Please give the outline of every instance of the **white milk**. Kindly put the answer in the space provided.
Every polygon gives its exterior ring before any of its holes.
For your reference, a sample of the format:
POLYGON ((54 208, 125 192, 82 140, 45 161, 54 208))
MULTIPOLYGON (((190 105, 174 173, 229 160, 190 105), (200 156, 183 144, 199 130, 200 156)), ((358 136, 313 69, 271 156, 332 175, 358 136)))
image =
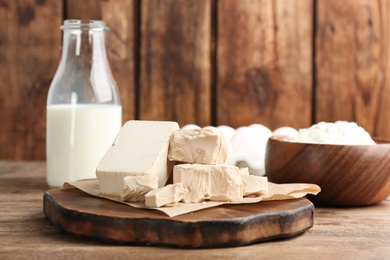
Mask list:
POLYGON ((49 186, 56 187, 62 186, 65 181, 73 181, 86 178, 96 178, 95 170, 98 164, 105 153, 112 144, 121 126, 121 106, 115 105, 52 105, 47 107, 47 181, 49 186))

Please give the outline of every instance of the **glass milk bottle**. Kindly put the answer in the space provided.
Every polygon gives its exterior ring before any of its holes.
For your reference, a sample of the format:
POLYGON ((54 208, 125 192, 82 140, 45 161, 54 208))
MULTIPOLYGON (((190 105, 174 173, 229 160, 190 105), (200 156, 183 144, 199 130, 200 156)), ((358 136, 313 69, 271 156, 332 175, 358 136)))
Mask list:
POLYGON ((96 178, 95 170, 99 162, 105 153, 112 144, 121 126, 122 110, 119 93, 111 74, 105 51, 105 32, 108 28, 104 22, 100 21, 72 20, 65 20, 62 27, 63 33, 63 42, 61 59, 53 80, 50 86, 47 101, 47 143, 46 148, 47 170, 47 182, 49 186, 54 187, 62 186, 64 182, 88 178, 96 178))

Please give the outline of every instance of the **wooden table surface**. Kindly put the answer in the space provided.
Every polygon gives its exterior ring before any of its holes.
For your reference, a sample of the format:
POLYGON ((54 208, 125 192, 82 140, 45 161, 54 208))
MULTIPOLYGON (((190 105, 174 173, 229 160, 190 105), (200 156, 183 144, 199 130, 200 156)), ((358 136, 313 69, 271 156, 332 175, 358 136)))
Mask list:
POLYGON ((60 231, 44 217, 42 205, 44 192, 49 189, 45 179, 45 162, 7 161, 0 161, 0 259, 136 259, 211 259, 249 259, 264 256, 269 259, 390 259, 390 198, 383 202, 374 206, 358 208, 315 208, 315 223, 313 228, 298 236, 289 239, 259 243, 243 247, 207 249, 198 249, 194 250, 144 246, 121 246, 83 239, 60 231))

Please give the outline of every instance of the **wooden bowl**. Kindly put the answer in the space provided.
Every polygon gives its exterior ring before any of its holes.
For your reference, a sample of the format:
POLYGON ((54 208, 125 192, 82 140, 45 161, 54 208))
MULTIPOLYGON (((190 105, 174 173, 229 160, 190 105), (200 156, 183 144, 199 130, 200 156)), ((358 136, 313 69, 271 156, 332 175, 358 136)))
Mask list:
POLYGON ((332 206, 364 206, 378 203, 387 198, 390 194, 390 141, 376 139, 377 145, 339 145, 319 144, 301 143, 282 141, 286 137, 280 136, 272 136, 268 141, 266 149, 265 162, 265 171, 269 181, 276 183, 313 183, 321 186, 321 192, 315 196, 309 195, 307 196, 315 205, 332 206))

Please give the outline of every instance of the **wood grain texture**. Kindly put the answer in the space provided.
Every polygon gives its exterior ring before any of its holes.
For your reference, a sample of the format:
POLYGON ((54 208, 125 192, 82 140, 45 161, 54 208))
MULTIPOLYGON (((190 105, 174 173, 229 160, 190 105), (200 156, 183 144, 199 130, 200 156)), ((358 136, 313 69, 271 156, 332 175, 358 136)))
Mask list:
POLYGON ((1 116, 0 139, 0 158, 17 159, 29 158, 34 159, 40 159, 45 158, 46 97, 51 80, 54 75, 59 58, 58 48, 62 39, 58 32, 61 21, 62 1, 35 1, 31 0, 19 1, 0 0, 0 110, 1 116), (52 22, 47 23, 48 19, 52 22))
POLYGON ((227 0, 218 2, 217 10, 218 14, 217 31, 217 125, 224 124, 237 127, 254 123, 260 123, 274 129, 283 125, 287 125, 298 128, 310 125, 311 121, 312 67, 312 31, 313 1, 309 0, 279 1, 264 1, 260 0, 242 1, 227 0))
POLYGON ((258 242, 295 236, 311 228, 314 223, 314 206, 308 199, 302 198, 294 200, 261 202, 254 204, 224 205, 170 218, 163 213, 154 210, 138 209, 104 199, 93 197, 77 189, 66 190, 52 189, 44 194, 44 214, 54 224, 61 229, 76 235, 109 241, 114 243, 140 245, 168 246, 186 248, 198 248, 229 247, 246 245, 258 242))
POLYGON ((106 50, 111 70, 121 96, 122 106, 122 119, 123 123, 127 121, 135 118, 136 114, 136 68, 136 57, 135 48, 137 43, 136 38, 136 29, 138 16, 137 9, 137 1, 133 0, 96 0, 90 1, 66 0, 66 15, 65 19, 71 19, 102 20, 110 27, 110 31, 106 35, 106 50))
POLYGON ((390 80, 390 50, 390 2, 386 0, 349 0, 343 1, 285 0, 141 0, 96 0, 86 1, 0 0, 0 112, 2 119, 0 130, 0 159, 45 159, 45 108, 47 92, 59 62, 62 32, 58 29, 64 19, 103 19, 112 29, 107 35, 108 58, 122 98, 123 112, 123 122, 133 119, 176 120, 181 125, 193 123, 203 126, 224 124, 236 127, 260 122, 272 129, 285 125, 300 128, 322 121, 332 122, 339 120, 355 121, 375 137, 390 138, 390 80))
POLYGON ((390 59, 389 45, 390 41, 390 30, 388 25, 390 21, 390 1, 356 1, 350 0, 341 2, 333 0, 329 1, 317 1, 316 32, 316 74, 315 83, 316 87, 315 116, 316 121, 333 121, 340 120, 355 121, 376 137, 390 138, 390 119, 389 115, 390 107, 390 83, 389 79, 390 71, 389 63, 390 59))
POLYGON ((189 250, 163 247, 133 246, 120 246, 89 239, 85 239, 59 231, 49 220, 44 218, 43 207, 43 195, 48 189, 45 179, 45 163, 40 161, 32 162, 18 161, 20 162, 0 161, 0 259, 148 259, 254 259, 260 256, 266 256, 270 259, 387 259, 390 254, 390 203, 389 199, 380 204, 368 207, 346 208, 316 208, 314 217, 315 223, 313 227, 301 235, 290 239, 277 240, 265 243, 258 243, 242 247, 189 250))
POLYGON ((147 120, 175 120, 181 125, 192 123, 203 125, 211 124, 210 94, 211 89, 211 0, 146 0, 141 2, 141 26, 140 61, 140 94, 139 99, 140 105, 139 118, 147 120))

